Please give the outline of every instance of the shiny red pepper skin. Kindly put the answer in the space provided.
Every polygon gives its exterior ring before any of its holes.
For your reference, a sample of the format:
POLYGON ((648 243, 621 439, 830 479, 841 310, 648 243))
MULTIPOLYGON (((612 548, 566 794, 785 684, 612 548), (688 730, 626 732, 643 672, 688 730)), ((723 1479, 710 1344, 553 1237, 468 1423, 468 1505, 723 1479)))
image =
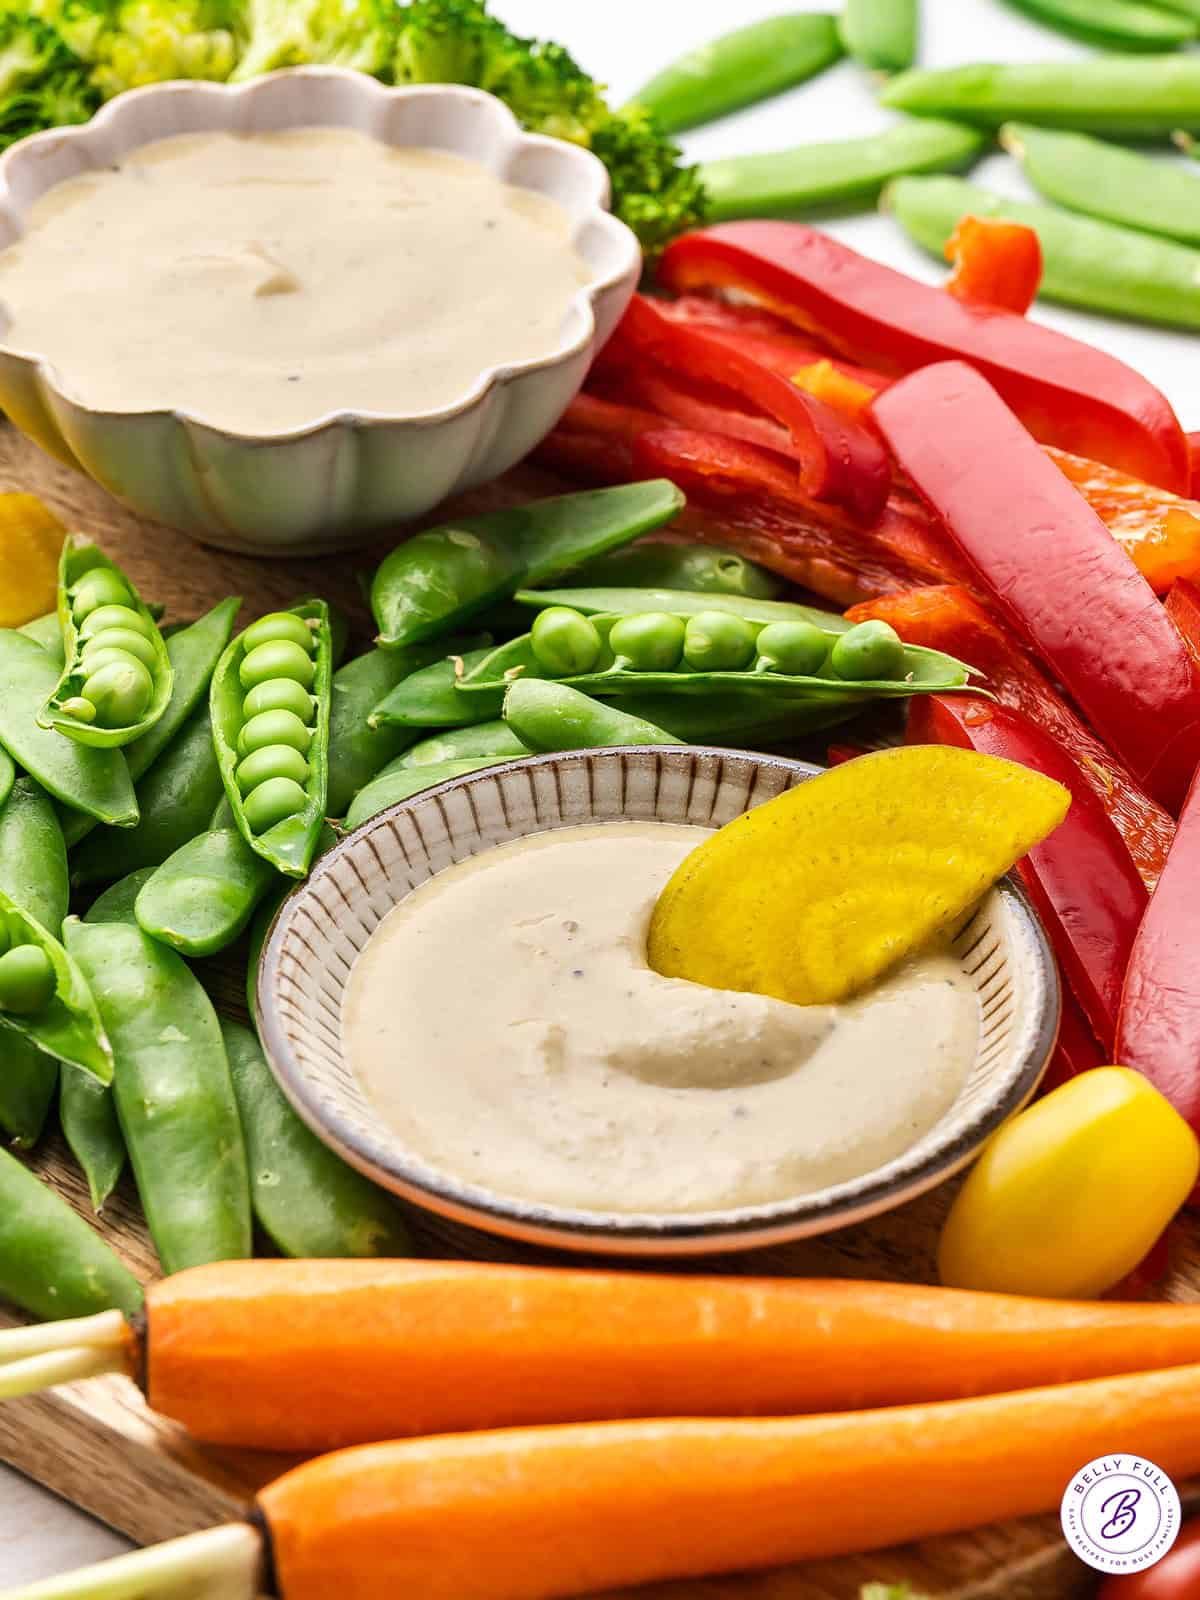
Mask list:
POLYGON ((999 219, 967 216, 960 221, 945 248, 946 257, 954 266, 945 286, 947 293, 969 304, 999 308, 1023 315, 1036 298, 1042 275, 1042 251, 1036 231, 1024 225, 999 219))
MULTIPOLYGON (((628 366, 630 382, 643 385, 662 377, 666 395, 691 390, 695 396, 687 416, 669 412, 690 426, 703 426, 779 450, 797 462, 801 492, 814 499, 834 503, 868 526, 879 518, 891 489, 891 464, 875 432, 817 399, 745 350, 741 340, 718 330, 665 315, 656 302, 636 295, 605 352, 604 373, 628 366)), ((635 387, 630 397, 643 400, 649 398, 635 387)))
POLYGON ((1068 987, 1063 985, 1062 1002, 1058 1040, 1049 1065, 1039 1087, 1039 1095, 1047 1094, 1081 1073, 1109 1063, 1093 1033, 1078 1001, 1068 987))
POLYGON ((892 376, 931 364, 956 359, 967 361, 988 378, 1040 441, 1101 461, 1184 495, 1189 491, 1190 465, 1187 439, 1166 398, 1153 385, 1113 357, 1010 312, 968 304, 862 256, 814 228, 787 222, 747 221, 719 225, 685 235, 670 245, 659 263, 658 282, 675 293, 744 290, 784 318, 830 345, 839 355, 892 376))
POLYGON ((967 696, 931 696, 914 699, 909 708, 907 742, 957 745, 1010 760, 1048 775, 1069 789, 1072 803, 1063 823, 1022 861, 1018 870, 1045 925, 1065 977, 1104 1049, 1112 1050, 1125 968, 1149 897, 1121 837, 1073 761, 1049 737, 1019 713, 983 699, 967 696))
POLYGON ((1200 760, 1200 672, 1149 585, 1083 498, 1048 459, 994 389, 968 365, 958 362, 929 366, 894 385, 875 400, 873 414, 900 465, 977 575, 977 586, 1034 648, 1146 790, 1170 810, 1179 806, 1200 760))
POLYGON ((1071 758, 1122 837, 1144 883, 1151 889, 1160 876, 1174 833, 1173 819, 1141 790, 1126 769, 1082 721, 1004 625, 986 611, 973 595, 959 586, 937 586, 893 594, 852 607, 846 614, 852 622, 879 618, 889 622, 906 641, 942 650, 972 665, 984 675, 984 685, 1006 706, 1019 711, 1071 758))
POLYGON ((1200 499, 1200 432, 1192 432, 1187 435, 1189 445, 1191 468, 1191 483, 1190 494, 1192 498, 1200 499))
POLYGON ((1200 1518, 1185 1524, 1174 1546, 1161 1560, 1137 1573, 1109 1577, 1103 1581, 1094 1600, 1200 1600, 1200 1518))

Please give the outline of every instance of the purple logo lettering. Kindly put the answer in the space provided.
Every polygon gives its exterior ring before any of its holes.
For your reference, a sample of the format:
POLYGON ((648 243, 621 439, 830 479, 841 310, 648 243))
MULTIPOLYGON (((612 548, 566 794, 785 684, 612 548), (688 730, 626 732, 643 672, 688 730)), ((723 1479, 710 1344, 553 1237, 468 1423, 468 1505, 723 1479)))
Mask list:
POLYGON ((1101 1505, 1101 1512, 1107 1515, 1107 1519, 1100 1529, 1100 1536, 1107 1540, 1118 1539, 1128 1532, 1136 1520, 1136 1508, 1141 1498, 1141 1490, 1137 1488, 1130 1488, 1109 1496, 1101 1505))

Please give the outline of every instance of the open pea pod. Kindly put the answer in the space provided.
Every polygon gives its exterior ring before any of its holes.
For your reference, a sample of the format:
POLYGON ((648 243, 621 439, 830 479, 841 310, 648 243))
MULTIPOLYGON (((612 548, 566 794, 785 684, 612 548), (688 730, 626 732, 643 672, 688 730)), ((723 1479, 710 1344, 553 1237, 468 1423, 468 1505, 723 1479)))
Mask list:
POLYGON ((224 789, 238 831, 256 853, 286 875, 303 878, 309 870, 326 816, 333 645, 326 602, 313 599, 259 619, 230 642, 215 670, 210 691, 212 737, 224 789))
POLYGON ((656 587, 592 586, 555 589, 520 589, 513 597, 517 603, 538 611, 562 605, 585 615, 630 615, 636 613, 661 612, 684 617, 704 612, 723 611, 755 625, 777 622, 806 622, 832 634, 849 631, 853 624, 837 614, 791 602, 766 599, 753 596, 656 587))
POLYGON ((8 956, 22 947, 30 947, 44 957, 52 977, 52 991, 44 1003, 31 1007, 23 1000, 20 1009, 8 1009, 14 998, 0 977, 0 1026, 20 1033, 47 1054, 78 1067, 107 1085, 113 1077, 113 1054, 90 989, 79 968, 62 945, 38 920, 0 891, 0 940, 8 956))
POLYGON ((38 726, 57 730, 81 744, 110 749, 129 744, 155 726, 171 700, 174 677, 172 662, 153 613, 127 575, 94 544, 79 535, 65 540, 59 563, 58 610, 65 664, 59 681, 38 714, 38 726))

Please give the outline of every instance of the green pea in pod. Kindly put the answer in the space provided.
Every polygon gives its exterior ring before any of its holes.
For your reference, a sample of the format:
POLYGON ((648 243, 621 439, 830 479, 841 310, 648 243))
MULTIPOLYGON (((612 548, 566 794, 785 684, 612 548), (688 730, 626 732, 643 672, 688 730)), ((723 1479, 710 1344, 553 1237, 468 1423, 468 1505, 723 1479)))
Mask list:
POLYGON ((46 1053, 90 1073, 102 1083, 110 1083, 113 1075, 113 1055, 92 994, 83 974, 60 942, 7 895, 0 891, 0 1024, 21 1034, 46 1053))
POLYGON ((332 670, 332 647, 327 605, 318 599, 260 618, 230 642, 214 673, 210 694, 212 734, 223 786, 239 832, 251 848, 278 870, 292 877, 305 877, 313 858, 326 813, 332 670), (249 723, 265 715, 278 734, 282 711, 310 731, 304 751, 283 737, 259 744, 256 736, 243 738, 249 723), (305 717, 295 708, 307 697, 305 717))
POLYGON ((59 682, 38 714, 39 727, 55 729, 82 744, 111 749, 128 744, 154 727, 172 698, 173 666, 153 614, 128 577, 90 541, 75 535, 64 542, 59 566, 58 609, 65 663, 59 682))

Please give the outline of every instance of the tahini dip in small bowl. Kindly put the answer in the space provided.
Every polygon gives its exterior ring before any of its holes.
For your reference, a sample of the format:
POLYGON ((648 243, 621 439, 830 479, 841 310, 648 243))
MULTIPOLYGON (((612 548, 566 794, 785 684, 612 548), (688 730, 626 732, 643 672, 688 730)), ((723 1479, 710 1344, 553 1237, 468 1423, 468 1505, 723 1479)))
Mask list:
POLYGON ((372 819, 324 859, 281 911, 259 967, 259 1013, 268 1054, 287 1094, 316 1132, 377 1181, 441 1214, 516 1238, 610 1253, 684 1254, 735 1248, 815 1234, 901 1203, 957 1170, 1035 1088, 1057 1034, 1058 982, 1040 927, 1019 891, 1006 880, 953 932, 844 1005, 808 1007, 663 978, 648 969, 644 943, 652 904, 678 864, 713 827, 816 773, 804 764, 730 752, 660 748, 533 758, 454 781, 372 819), (334 944, 318 969, 310 952, 334 944))
POLYGON ((641 262, 634 235, 607 212, 607 173, 586 150, 522 133, 508 109, 489 95, 451 85, 391 90, 358 73, 313 68, 272 75, 245 86, 169 83, 120 95, 86 126, 34 136, 0 158, 0 403, 27 432, 137 507, 214 543, 262 551, 326 549, 426 511, 447 495, 498 474, 527 452, 558 419, 631 295, 641 262))

